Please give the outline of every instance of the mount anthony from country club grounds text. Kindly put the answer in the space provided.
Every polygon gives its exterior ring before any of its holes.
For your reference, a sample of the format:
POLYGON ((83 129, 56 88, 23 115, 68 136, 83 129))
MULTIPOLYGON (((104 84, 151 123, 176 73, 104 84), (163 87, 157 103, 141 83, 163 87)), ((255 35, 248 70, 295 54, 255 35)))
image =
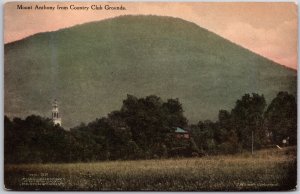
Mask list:
POLYGON ((126 7, 122 6, 124 5, 115 6, 111 6, 106 4, 104 5, 99 4, 99 5, 94 4, 90 6, 81 6, 73 5, 73 4, 69 6, 62 6, 58 5, 54 6, 40 5, 34 5, 36 6, 30 5, 25 6, 27 5, 18 4, 16 7, 16 9, 21 10, 53 10, 51 11, 58 10, 71 10, 78 11, 101 10, 126 10, 126 7))
POLYGON ((177 18, 157 16, 122 16, 114 18, 84 24, 61 30, 36 34, 21 40, 6 44, 4 48, 5 52, 5 115, 23 117, 33 114, 51 117, 51 103, 54 98, 58 98, 64 127, 73 127, 81 122, 87 122, 103 116, 114 110, 120 109, 123 100, 129 94, 141 97, 154 94, 164 98, 179 98, 185 112, 185 116, 192 122, 208 119, 216 119, 220 109, 229 109, 234 106, 236 100, 246 93, 256 93, 263 94, 269 103, 279 91, 287 91, 296 96, 297 71, 287 68, 256 54, 190 22, 177 18))

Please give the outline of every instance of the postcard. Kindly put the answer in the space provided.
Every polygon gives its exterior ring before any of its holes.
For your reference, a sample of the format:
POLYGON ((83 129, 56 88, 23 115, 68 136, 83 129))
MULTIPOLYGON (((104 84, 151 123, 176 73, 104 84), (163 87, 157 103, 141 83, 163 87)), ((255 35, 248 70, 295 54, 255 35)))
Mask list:
POLYGON ((4 189, 18 191, 286 191, 295 190, 297 185, 297 65, 298 20, 297 5, 292 2, 92 2, 64 2, 60 1, 36 2, 7 2, 4 6, 4 179, 4 189))

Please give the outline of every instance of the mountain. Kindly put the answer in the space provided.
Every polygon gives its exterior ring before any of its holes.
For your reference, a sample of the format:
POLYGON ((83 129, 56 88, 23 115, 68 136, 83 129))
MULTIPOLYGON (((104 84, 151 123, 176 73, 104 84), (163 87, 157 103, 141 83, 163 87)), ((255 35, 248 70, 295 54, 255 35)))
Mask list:
POLYGON ((171 98, 178 98, 183 105, 186 117, 192 122, 208 119, 216 119, 220 109, 230 110, 243 94, 252 92, 264 94, 268 102, 275 97, 279 91, 288 91, 296 96, 297 71, 287 68, 256 54, 190 22, 178 18, 155 16, 121 16, 115 18, 78 25, 73 27, 52 32, 40 33, 5 45, 5 114, 11 117, 15 116, 22 117, 33 114, 51 117, 51 102, 56 98, 59 102, 63 126, 70 127, 104 116, 111 111, 120 109, 123 100, 130 94, 142 97, 153 94, 160 96, 164 99, 171 98))

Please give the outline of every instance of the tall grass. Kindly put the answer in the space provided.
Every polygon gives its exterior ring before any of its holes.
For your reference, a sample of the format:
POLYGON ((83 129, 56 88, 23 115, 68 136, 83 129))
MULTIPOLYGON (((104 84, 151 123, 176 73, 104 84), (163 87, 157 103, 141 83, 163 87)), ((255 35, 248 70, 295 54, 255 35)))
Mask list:
POLYGON ((290 190, 295 188, 296 184, 296 147, 280 150, 270 149, 257 152, 252 156, 249 154, 244 154, 229 156, 208 156, 201 158, 185 158, 154 160, 122 161, 117 161, 90 163, 52 164, 39 164, 5 165, 5 185, 7 189, 22 190, 106 190, 116 190, 141 191, 145 190, 160 191, 223 191, 258 190, 290 190), (45 177, 52 178, 59 178, 59 185, 22 185, 22 181, 32 175, 39 177, 44 173, 48 173, 45 177))

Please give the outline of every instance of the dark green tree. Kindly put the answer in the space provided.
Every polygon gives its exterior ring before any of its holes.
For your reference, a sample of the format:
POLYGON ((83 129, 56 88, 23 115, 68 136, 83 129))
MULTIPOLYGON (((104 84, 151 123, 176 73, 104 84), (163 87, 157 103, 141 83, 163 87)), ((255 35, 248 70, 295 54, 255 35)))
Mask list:
POLYGON ((187 126, 187 119, 184 117, 183 112, 182 104, 180 103, 178 99, 168 99, 167 102, 163 103, 162 106, 164 116, 168 126, 179 127, 183 128, 187 126))
POLYGON ((199 121, 197 125, 192 125, 191 128, 191 133, 194 141, 198 147, 200 151, 201 152, 211 154, 215 154, 217 153, 217 149, 218 139, 220 138, 218 129, 216 123, 213 122, 209 120, 205 120, 204 122, 200 121, 199 121))
POLYGON ((173 144, 173 139, 170 135, 175 129, 175 127, 183 127, 187 126, 187 120, 184 116, 182 106, 178 99, 168 99, 167 102, 163 102, 160 98, 154 95, 151 95, 144 98, 138 98, 131 95, 128 95, 124 101, 120 113, 125 122, 131 130, 133 139, 142 150, 146 153, 147 157, 150 155, 150 157, 155 155, 157 156, 166 155, 164 154, 173 144))
POLYGON ((251 150, 252 144, 252 132, 253 134, 253 143, 255 148, 260 148, 265 144, 266 140, 266 132, 263 126, 263 114, 266 106, 266 102, 264 97, 265 96, 253 93, 252 95, 246 94, 239 100, 237 100, 235 107, 231 110, 232 124, 232 128, 236 133, 238 137, 243 149, 251 150))
POLYGON ((60 162, 65 162, 69 161, 70 146, 69 146, 68 142, 71 142, 71 138, 65 130, 59 126, 54 126, 52 121, 49 119, 34 115, 30 115, 26 119, 14 118, 11 122, 6 116, 4 119, 4 130, 5 136, 4 140, 5 150, 5 162, 10 163, 23 163, 60 162))
POLYGON ((283 139, 289 139, 289 144, 296 145, 297 141, 297 105, 295 97, 287 92, 279 92, 268 107, 265 113, 265 126, 270 135, 272 143, 281 144, 283 139))
POLYGON ((218 144, 218 149, 219 153, 232 154, 237 152, 240 151, 240 147, 241 147, 236 131, 234 127, 232 117, 230 113, 228 111, 224 110, 220 110, 219 113, 218 119, 219 117, 219 119, 217 123, 218 132, 217 137, 219 145, 218 144))

